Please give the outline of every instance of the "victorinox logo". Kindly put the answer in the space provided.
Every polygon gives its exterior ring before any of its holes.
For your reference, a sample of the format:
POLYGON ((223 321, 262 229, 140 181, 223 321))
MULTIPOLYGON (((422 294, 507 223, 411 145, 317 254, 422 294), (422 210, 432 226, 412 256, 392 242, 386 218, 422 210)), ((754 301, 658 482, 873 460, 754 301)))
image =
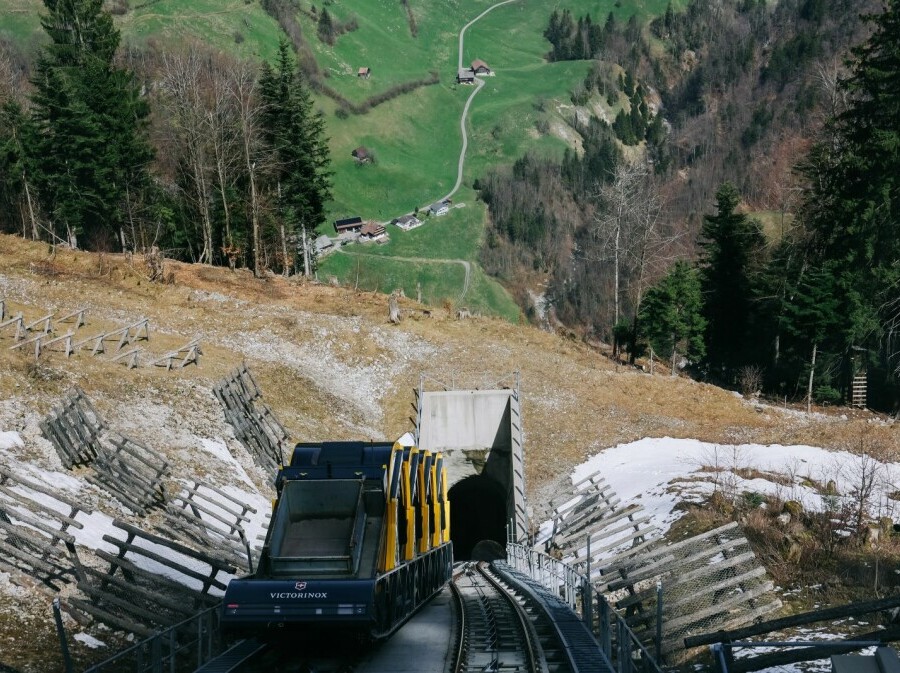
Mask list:
POLYGON ((295 589, 298 591, 302 591, 306 588, 307 584, 308 583, 304 581, 302 582, 299 581, 295 583, 295 589))

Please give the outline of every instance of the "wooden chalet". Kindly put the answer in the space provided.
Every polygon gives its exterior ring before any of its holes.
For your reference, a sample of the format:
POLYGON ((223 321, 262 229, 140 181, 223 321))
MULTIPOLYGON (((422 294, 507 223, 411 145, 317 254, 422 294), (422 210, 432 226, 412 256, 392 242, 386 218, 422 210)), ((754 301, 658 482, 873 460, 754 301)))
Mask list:
POLYGON ((475 75, 491 75, 494 73, 489 66, 483 60, 479 59, 475 59, 471 64, 471 69, 475 75))
POLYGON ((474 84, 475 78, 475 74, 473 70, 469 68, 459 68, 457 75, 457 84, 474 84))
POLYGON ((359 232, 363 226, 363 222, 360 216, 355 216, 334 221, 334 226, 335 230, 338 234, 354 232, 359 232))
POLYGON ((377 240, 386 237, 386 230, 384 225, 373 221, 366 221, 363 225, 360 231, 361 238, 372 240, 377 240))
POLYGON ((358 70, 357 76, 368 80, 371 74, 371 70, 370 67, 360 67, 358 70))

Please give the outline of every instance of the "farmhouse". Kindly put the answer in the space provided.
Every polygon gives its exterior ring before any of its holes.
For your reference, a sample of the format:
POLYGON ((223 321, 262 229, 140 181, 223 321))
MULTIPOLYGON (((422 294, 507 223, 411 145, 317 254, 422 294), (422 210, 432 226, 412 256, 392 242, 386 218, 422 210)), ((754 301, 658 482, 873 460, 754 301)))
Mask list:
POLYGON ((446 200, 435 203, 428 207, 428 212, 433 216, 441 216, 447 214, 449 211, 450 203, 446 200))
POLYGON ((457 75, 457 84, 473 84, 475 80, 475 75, 473 70, 469 68, 459 68, 457 75))
POLYGON ((356 216, 337 220, 334 223, 335 231, 339 234, 354 232, 359 232, 363 226, 362 217, 356 216))
POLYGON ((351 156, 353 156, 358 163, 368 163, 372 161, 372 155, 370 151, 364 146, 360 146, 355 149, 351 152, 351 156))
POLYGON ((387 237, 386 230, 384 225, 373 221, 367 221, 362 227, 360 231, 360 236, 361 240, 383 242, 387 241, 387 237))
POLYGON ((471 69, 475 75, 492 75, 494 74, 490 67, 481 59, 477 59, 471 62, 471 69))
POLYGON ((371 70, 370 67, 360 67, 358 70, 357 76, 368 80, 371 74, 371 70))
POLYGON ((400 228, 407 231, 415 228, 421 225, 422 221, 418 219, 415 215, 405 215, 394 220, 393 223, 400 228))

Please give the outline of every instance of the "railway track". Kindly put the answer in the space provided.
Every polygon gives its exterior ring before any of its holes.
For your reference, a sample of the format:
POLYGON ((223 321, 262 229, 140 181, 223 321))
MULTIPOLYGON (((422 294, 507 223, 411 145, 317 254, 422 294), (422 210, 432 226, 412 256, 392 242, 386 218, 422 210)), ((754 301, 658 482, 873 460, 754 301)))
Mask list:
POLYGON ((561 673, 570 668, 548 667, 545 644, 552 645, 552 634, 533 619, 535 608, 520 597, 514 595, 484 563, 465 563, 455 574, 451 585, 456 604, 458 629, 452 673, 461 673, 473 671, 548 673, 552 670, 561 673))

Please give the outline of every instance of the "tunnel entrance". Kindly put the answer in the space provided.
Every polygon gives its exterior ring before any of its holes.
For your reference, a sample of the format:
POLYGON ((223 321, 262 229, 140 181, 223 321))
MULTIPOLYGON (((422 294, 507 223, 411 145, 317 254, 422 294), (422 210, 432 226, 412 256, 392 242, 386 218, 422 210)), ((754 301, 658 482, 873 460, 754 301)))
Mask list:
POLYGON ((482 475, 468 477, 457 483, 449 490, 448 496, 450 503, 451 525, 450 529, 455 561, 471 560, 473 547, 479 542, 485 540, 493 540, 505 550, 506 532, 507 496, 502 487, 495 479, 482 475))

